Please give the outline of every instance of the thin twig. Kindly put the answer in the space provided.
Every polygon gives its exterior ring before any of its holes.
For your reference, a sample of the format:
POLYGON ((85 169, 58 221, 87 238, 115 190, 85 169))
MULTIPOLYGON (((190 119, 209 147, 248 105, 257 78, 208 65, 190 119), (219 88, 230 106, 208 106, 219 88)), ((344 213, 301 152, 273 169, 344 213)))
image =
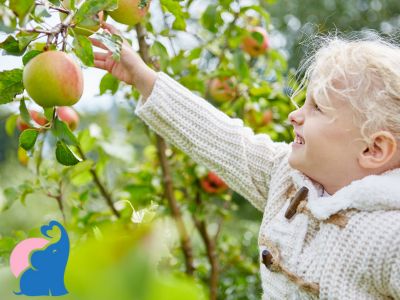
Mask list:
MULTIPOLYGON (((100 192, 106 201, 107 204, 113 213, 117 218, 120 218, 120 213, 116 209, 114 206, 111 194, 106 188, 102 182, 101 181, 94 167, 90 168, 90 172, 93 177, 94 181, 100 192)), ((82 159, 86 160, 86 157, 81 148, 82 147, 77 146, 77 149, 82 158, 82 159)))
POLYGON ((49 3, 47 5, 42 2, 37 1, 36 0, 35 5, 40 6, 46 6, 50 9, 56 10, 63 13, 68 14, 70 14, 70 10, 68 10, 64 8, 59 7, 49 3))
MULTIPOLYGON (((217 234, 213 237, 210 235, 207 229, 207 225, 204 219, 200 220, 197 216, 196 212, 192 214, 195 225, 198 230, 203 241, 205 245, 207 255, 211 268, 211 272, 209 280, 210 294, 210 300, 217 300, 218 288, 219 275, 220 273, 219 262, 217 250, 217 240, 222 223, 221 219, 218 225, 218 229, 217 234)), ((197 191, 195 199, 196 207, 202 209, 203 207, 199 191, 197 191)))
POLYGON ((56 195, 52 194, 48 192, 47 195, 47 196, 56 200, 60 210, 61 211, 64 223, 66 223, 66 217, 63 204, 63 184, 62 180, 60 180, 58 190, 58 194, 56 195))

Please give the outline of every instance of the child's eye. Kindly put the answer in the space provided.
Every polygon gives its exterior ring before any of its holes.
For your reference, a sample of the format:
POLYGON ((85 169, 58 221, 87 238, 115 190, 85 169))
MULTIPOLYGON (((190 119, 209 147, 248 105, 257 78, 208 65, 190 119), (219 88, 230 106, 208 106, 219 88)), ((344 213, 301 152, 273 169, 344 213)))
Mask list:
POLYGON ((322 112, 318 105, 315 101, 310 101, 310 106, 315 110, 319 112, 322 112))
POLYGON ((317 111, 322 112, 317 104, 314 104, 314 107, 317 111))

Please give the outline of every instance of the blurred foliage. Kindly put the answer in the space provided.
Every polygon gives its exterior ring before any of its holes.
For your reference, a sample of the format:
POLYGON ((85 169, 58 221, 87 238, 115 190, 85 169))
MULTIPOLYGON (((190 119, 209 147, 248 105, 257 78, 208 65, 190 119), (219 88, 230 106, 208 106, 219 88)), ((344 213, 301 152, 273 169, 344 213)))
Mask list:
POLYGON ((399 11, 399 2, 395 0, 325 0, 321 1, 305 0, 301 1, 281 0, 273 3, 263 2, 261 4, 271 15, 273 25, 277 34, 277 43, 283 49, 285 49, 289 57, 289 65, 294 68, 297 68, 306 51, 313 45, 312 39, 315 34, 326 34, 329 32, 338 32, 346 34, 356 31, 360 31, 364 29, 375 30, 385 37, 399 39, 400 18, 399 11))

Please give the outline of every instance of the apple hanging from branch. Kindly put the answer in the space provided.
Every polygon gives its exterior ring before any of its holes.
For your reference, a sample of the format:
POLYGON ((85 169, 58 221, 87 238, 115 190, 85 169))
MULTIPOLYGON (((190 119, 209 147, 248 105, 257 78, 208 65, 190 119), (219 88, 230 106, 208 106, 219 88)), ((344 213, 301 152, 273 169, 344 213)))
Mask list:
POLYGON ((236 99, 238 96, 238 92, 235 80, 233 78, 229 77, 215 77, 210 80, 208 86, 208 90, 210 95, 215 101, 220 102, 232 101, 236 99))
POLYGON ((77 112, 72 108, 67 106, 63 106, 65 107, 58 107, 57 110, 57 114, 59 119, 63 121, 67 124, 71 131, 73 131, 78 127, 79 121, 79 116, 77 112))
POLYGON ((18 147, 17 154, 18 161, 19 161, 21 165, 26 166, 27 166, 29 161, 29 157, 26 150, 21 147, 18 147))
POLYGON ((151 0, 118 0, 118 8, 115 10, 107 12, 114 20, 120 23, 133 26, 142 21, 146 15, 150 6, 151 0))
POLYGON ((211 194, 215 194, 220 193, 225 191, 229 188, 228 187, 224 181, 218 177, 215 173, 210 171, 206 176, 200 179, 200 184, 204 191, 211 194))
POLYGON ((270 124, 273 120, 273 114, 272 110, 268 109, 264 110, 266 111, 260 112, 257 111, 253 108, 250 109, 245 111, 245 119, 248 121, 249 125, 253 128, 259 128, 264 127, 270 124))
MULTIPOLYGON (((35 123, 41 126, 43 126, 47 124, 48 122, 44 115, 39 112, 34 110, 30 110, 29 112, 30 116, 35 123)), ((16 126, 18 130, 22 132, 23 131, 29 128, 31 128, 31 126, 22 119, 21 116, 18 116, 16 122, 16 126)))
POLYGON ((80 68, 75 61, 64 52, 58 51, 46 51, 31 59, 25 67, 23 73, 23 80, 24 86, 30 97, 39 105, 43 107, 66 106, 70 106, 78 102, 82 95, 83 91, 83 76, 80 68))
POLYGON ((252 28, 244 38, 243 37, 242 44, 242 49, 252 57, 257 57, 267 52, 267 51, 269 47, 269 39, 266 30, 262 27, 259 26, 252 28))

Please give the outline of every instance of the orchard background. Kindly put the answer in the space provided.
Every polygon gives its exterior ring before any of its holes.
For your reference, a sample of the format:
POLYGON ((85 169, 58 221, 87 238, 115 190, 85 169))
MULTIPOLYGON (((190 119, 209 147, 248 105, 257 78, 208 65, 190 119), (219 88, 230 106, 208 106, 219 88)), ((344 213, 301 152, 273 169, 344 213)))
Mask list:
MULTIPOLYGON (((289 99, 301 75, 297 71, 301 59, 311 47, 313 35, 338 30, 344 32, 369 28, 391 36, 397 33, 400 25, 398 0, 276 1, 135 0, 130 1, 132 10, 117 11, 118 0, 57 1, 37 0, 0 0, 0 164, 0 299, 15 299, 11 292, 18 290, 18 283, 9 270, 9 256, 15 245, 23 239, 40 236, 39 227, 52 219, 60 220, 68 230, 71 241, 71 252, 66 274, 66 285, 70 292, 67 299, 259 299, 261 294, 258 266, 257 234, 262 215, 216 176, 150 130, 133 112, 140 95, 136 89, 93 67, 93 50, 88 36, 102 40, 118 59, 122 39, 98 28, 100 18, 116 26, 145 62, 158 71, 163 71, 232 117, 241 119, 258 134, 269 134, 274 140, 290 142, 294 137, 287 116, 294 108, 289 99), (26 66, 40 55, 51 50, 64 51, 82 68, 84 93, 72 109, 62 102, 41 107, 35 102, 44 103, 33 94, 45 94, 36 85, 32 89, 23 78, 26 66)), ((61 86, 41 84, 57 95, 61 86)), ((296 100, 301 105, 305 94, 299 94, 296 100)), ((52 68, 55 61, 40 64, 52 68)))

